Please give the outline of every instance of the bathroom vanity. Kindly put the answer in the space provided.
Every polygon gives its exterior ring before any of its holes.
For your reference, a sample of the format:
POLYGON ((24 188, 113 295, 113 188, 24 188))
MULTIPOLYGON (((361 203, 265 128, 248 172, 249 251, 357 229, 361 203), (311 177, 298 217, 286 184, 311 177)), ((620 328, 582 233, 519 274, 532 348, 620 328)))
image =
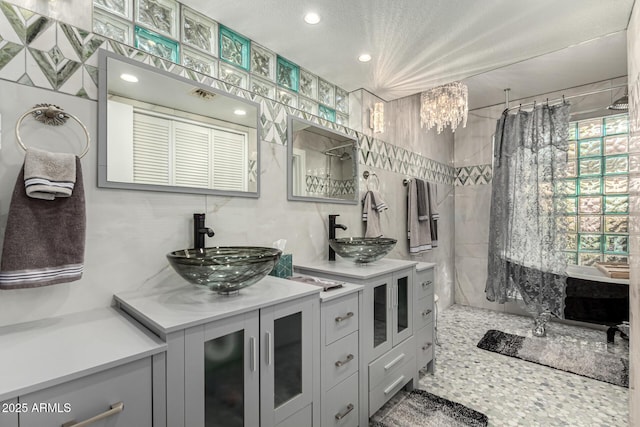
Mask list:
POLYGON ((320 287, 268 276, 254 285, 243 289, 237 295, 227 296, 189 285, 148 294, 142 293, 119 294, 115 296, 116 305, 146 326, 166 342, 166 377, 164 405, 166 409, 166 427, 202 427, 206 425, 303 427, 320 425, 320 410, 317 400, 319 382, 320 328, 319 297, 320 287))
MULTIPOLYGON (((361 305, 359 311, 359 347, 360 355, 358 365, 359 383, 358 390, 360 406, 357 423, 339 424, 324 423, 321 425, 368 425, 368 418, 372 415, 398 391, 405 386, 410 389, 417 385, 419 370, 424 367, 432 371, 434 367, 433 334, 433 310, 434 264, 389 259, 385 258, 369 264, 358 264, 341 260, 294 265, 296 273, 353 283, 363 286, 361 305)), ((323 415, 332 412, 323 410, 323 415)))
POLYGON ((107 308, 8 326, 0 328, 0 427, 43 427, 60 426, 71 427, 82 421, 99 418, 104 420, 91 424, 115 427, 148 427, 163 425, 164 413, 159 404, 163 391, 155 386, 164 382, 164 358, 165 344, 123 313, 113 308, 107 308))

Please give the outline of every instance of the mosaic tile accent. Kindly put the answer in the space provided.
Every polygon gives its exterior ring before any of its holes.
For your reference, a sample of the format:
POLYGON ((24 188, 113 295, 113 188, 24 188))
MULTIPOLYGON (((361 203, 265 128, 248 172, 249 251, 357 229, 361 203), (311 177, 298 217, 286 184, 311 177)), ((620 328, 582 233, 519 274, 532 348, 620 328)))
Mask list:
POLYGON ((279 56, 277 58, 276 83, 280 86, 284 87, 298 93, 299 87, 299 67, 295 64, 279 56))
POLYGON ((220 25, 219 30, 219 51, 220 59, 228 63, 248 71, 249 70, 250 40, 238 34, 224 26, 220 25))
MULTIPOLYGON (((433 374, 423 373, 419 380, 419 387, 439 396, 462 404, 488 415, 490 426, 562 426, 583 427, 628 426, 628 389, 566 372, 489 352, 475 347, 488 329, 498 329, 508 333, 532 337, 533 320, 527 317, 459 305, 454 305, 438 313, 437 321, 436 368, 433 374)), ((607 345, 605 331, 549 322, 547 330, 547 337, 542 339, 586 347, 595 352, 619 354, 623 358, 629 358, 629 342, 616 337, 615 345, 607 345)))
POLYGON ((274 53, 252 42, 251 47, 251 72, 261 77, 271 80, 275 80, 275 69, 276 57, 274 53))
POLYGON ((321 176, 311 175, 306 175, 305 178, 306 190, 307 194, 314 195, 320 195, 332 197, 339 197, 356 194, 355 193, 356 186, 353 179, 347 180, 335 180, 321 176))
POLYGON ((157 32, 177 40, 178 36, 178 27, 179 5, 175 0, 137 0, 135 14, 136 22, 145 26, 157 32))
POLYGON ((492 179, 492 164, 486 164, 484 165, 479 165, 460 167, 455 169, 455 186, 481 185, 490 183, 492 179))
POLYGON ((178 63, 179 61, 179 48, 178 43, 151 31, 141 27, 135 27, 135 47, 153 55, 178 63))
POLYGON ((216 22, 204 16, 185 6, 182 6, 182 20, 181 24, 182 32, 182 43, 203 51, 211 55, 217 56, 218 26, 216 22))

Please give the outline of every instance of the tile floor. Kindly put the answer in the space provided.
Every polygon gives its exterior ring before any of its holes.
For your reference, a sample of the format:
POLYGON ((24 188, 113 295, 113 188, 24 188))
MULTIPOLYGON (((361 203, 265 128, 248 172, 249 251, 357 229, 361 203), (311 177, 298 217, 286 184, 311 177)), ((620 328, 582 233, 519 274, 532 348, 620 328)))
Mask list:
MULTIPOLYGON (((420 380, 420 387, 442 397, 464 404, 487 415, 491 426, 542 426, 546 427, 565 426, 577 427, 584 426, 614 427, 628 425, 628 389, 528 362, 479 349, 475 346, 489 328, 531 337, 532 318, 458 305, 454 306, 440 312, 438 318, 438 339, 436 369, 434 375, 425 373, 420 380)), ((547 339, 560 340, 590 347, 595 351, 612 352, 628 358, 628 342, 616 336, 616 345, 607 347, 605 331, 550 322, 547 328, 547 339)))

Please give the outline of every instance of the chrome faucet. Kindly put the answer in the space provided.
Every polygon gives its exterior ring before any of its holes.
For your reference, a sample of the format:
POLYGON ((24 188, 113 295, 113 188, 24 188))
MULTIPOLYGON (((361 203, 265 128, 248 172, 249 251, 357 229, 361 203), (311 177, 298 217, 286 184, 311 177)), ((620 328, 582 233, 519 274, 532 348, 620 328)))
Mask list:
POLYGON ((213 237, 215 233, 212 229, 205 227, 205 213, 193 213, 194 221, 193 227, 194 233, 194 249, 205 249, 205 234, 210 237, 213 237))
MULTIPOLYGON (((340 215, 334 214, 329 216, 329 239, 335 239, 335 231, 338 227, 343 230, 347 230, 347 226, 340 224, 336 224, 336 218, 340 215)), ((335 252, 329 245, 329 249, 328 260, 331 261, 335 261, 335 252)))

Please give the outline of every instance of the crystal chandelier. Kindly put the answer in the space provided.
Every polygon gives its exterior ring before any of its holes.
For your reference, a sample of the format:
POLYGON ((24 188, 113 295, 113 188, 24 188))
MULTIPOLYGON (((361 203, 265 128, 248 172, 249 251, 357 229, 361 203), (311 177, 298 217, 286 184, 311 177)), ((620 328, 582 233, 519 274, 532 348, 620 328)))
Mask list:
POLYGON ((458 125, 462 122, 463 127, 466 127, 467 116, 468 112, 468 91, 467 86, 460 82, 455 82, 436 87, 428 91, 421 93, 421 109, 420 113, 421 121, 421 127, 426 127, 428 131, 435 125, 439 134, 443 129, 446 125, 450 125, 454 133, 458 125))

